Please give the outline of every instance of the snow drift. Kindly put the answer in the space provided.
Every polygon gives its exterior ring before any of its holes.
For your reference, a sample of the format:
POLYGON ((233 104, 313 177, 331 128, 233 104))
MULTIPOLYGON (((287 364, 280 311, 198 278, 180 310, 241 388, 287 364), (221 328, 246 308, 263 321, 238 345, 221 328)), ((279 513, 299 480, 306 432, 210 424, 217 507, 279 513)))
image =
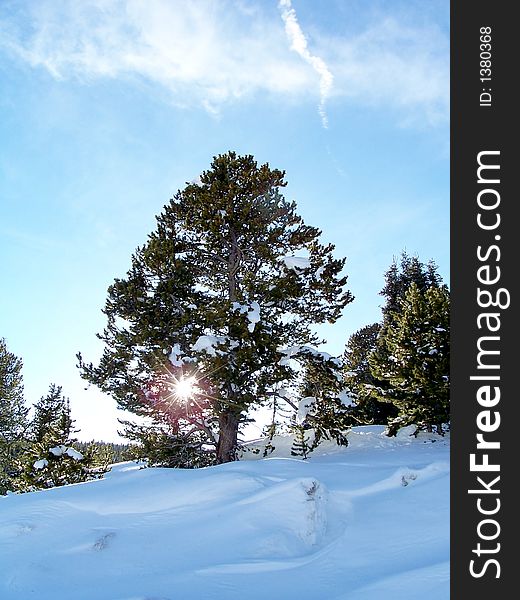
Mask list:
POLYGON ((277 452, 264 460, 247 460, 198 470, 142 469, 132 463, 116 464, 106 479, 38 492, 0 498, 0 597, 4 600, 223 600, 246 599, 417 600, 449 598, 449 439, 421 434, 415 439, 406 430, 397 438, 386 438, 381 427, 354 428, 348 449, 326 444, 306 461, 289 457, 290 439, 276 440, 277 452))

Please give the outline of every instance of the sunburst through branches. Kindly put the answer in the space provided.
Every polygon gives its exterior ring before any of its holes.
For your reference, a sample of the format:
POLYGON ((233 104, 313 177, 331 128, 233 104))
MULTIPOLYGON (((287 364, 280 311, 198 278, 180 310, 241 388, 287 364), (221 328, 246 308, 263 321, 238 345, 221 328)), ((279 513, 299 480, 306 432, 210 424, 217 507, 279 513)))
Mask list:
POLYGON ((177 400, 181 402, 186 402, 192 399, 199 391, 197 378, 193 376, 187 376, 182 375, 179 379, 174 378, 172 395, 177 400))

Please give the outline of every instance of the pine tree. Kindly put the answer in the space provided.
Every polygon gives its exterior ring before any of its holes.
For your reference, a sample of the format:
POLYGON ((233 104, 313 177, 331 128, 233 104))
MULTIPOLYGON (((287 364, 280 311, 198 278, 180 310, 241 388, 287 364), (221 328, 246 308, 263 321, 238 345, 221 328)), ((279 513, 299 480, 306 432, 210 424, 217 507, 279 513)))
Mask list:
MULTIPOLYGON (((280 191, 285 187, 284 173, 265 164, 259 167, 253 157, 229 153, 215 157, 209 170, 177 193, 157 218, 157 228, 133 255, 132 266, 125 279, 118 279, 109 289, 105 310, 108 325, 100 336, 106 347, 99 364, 86 363, 78 353, 82 377, 114 397, 121 408, 151 419, 157 432, 164 432, 173 447, 189 445, 194 452, 220 463, 236 459, 239 431, 251 408, 271 403, 274 389, 297 378, 297 371, 285 359, 289 351, 294 359, 302 358, 301 347, 320 343, 311 326, 336 320, 353 297, 344 288, 347 279, 340 274, 346 261, 333 258, 333 246, 319 244, 320 230, 306 225, 296 213, 296 203, 286 201, 280 191)), ((126 435, 143 438, 141 427, 125 422, 126 435)))
POLYGON ((72 437, 75 432, 74 421, 71 416, 69 400, 63 396, 62 387, 51 384, 47 395, 41 398, 35 405, 34 415, 29 428, 29 444, 23 455, 23 471, 22 476, 25 491, 49 488, 74 483, 82 482, 93 478, 95 474, 92 468, 92 457, 90 453, 79 452, 74 446, 76 440, 72 437))
POLYGON ((348 440, 347 435, 352 423, 350 404, 350 398, 346 397, 342 372, 343 363, 338 359, 325 354, 309 351, 308 355, 311 360, 304 364, 298 409, 291 428, 295 434, 295 440, 290 454, 306 457, 311 452, 324 440, 333 440, 339 445, 348 446, 348 440), (343 401, 348 400, 348 405, 343 401))
POLYGON ((438 273, 438 269, 434 261, 430 261, 426 264, 420 261, 417 256, 410 256, 403 250, 399 262, 395 259, 385 275, 385 284, 380 293, 385 299, 385 303, 382 307, 384 325, 393 319, 393 315, 399 313, 401 301, 402 301, 411 284, 414 282, 420 291, 424 292, 431 287, 442 287, 442 279, 438 273))
POLYGON ((27 416, 28 410, 24 403, 23 393, 22 360, 7 350, 6 340, 0 337, 0 496, 8 491, 13 491, 18 489, 20 469, 19 461, 23 446, 23 437, 27 424, 27 416))
POLYGON ((31 424, 31 432, 33 440, 38 443, 49 440, 56 445, 68 443, 71 439, 72 434, 76 433, 73 429, 73 421, 71 414, 69 400, 62 395, 62 387, 51 384, 47 395, 41 398, 36 404, 34 408, 34 415, 31 424))
POLYGON ((158 466, 176 468, 196 468, 210 466, 213 462, 213 453, 203 451, 202 447, 206 440, 205 434, 203 430, 190 431, 186 432, 181 430, 163 429, 159 427, 137 426, 132 430, 133 439, 139 441, 132 453, 132 459, 138 461, 146 461, 148 466, 158 466))
POLYGON ((301 423, 296 422, 293 426, 294 436, 294 440, 291 449, 291 456, 301 456, 305 460, 312 449, 312 445, 310 442, 310 435, 307 435, 308 431, 308 427, 301 423))
POLYGON ((388 420, 397 416, 397 409, 390 402, 382 402, 378 400, 377 389, 384 383, 376 379, 370 368, 369 357, 376 347, 381 328, 380 323, 375 323, 362 328, 350 336, 346 346, 344 355, 345 383, 355 400, 355 405, 351 410, 352 424, 387 424, 388 420))
POLYGON ((437 425, 437 431, 442 434, 442 424, 449 422, 449 326, 450 306, 449 293, 446 287, 431 287, 423 291, 413 282, 398 305, 398 309, 392 315, 392 325, 385 328, 379 342, 384 352, 371 354, 370 360, 372 371, 378 379, 385 381, 387 385, 383 392, 399 410, 399 415, 390 426, 390 434, 394 434, 399 427, 414 423, 419 429, 424 428, 431 430, 433 425, 437 425), (385 361, 379 360, 384 355, 385 361))
POLYGON ((109 465, 122 462, 134 460, 138 459, 137 448, 135 445, 124 443, 117 443, 92 440, 88 442, 77 441, 74 445, 82 454, 92 456, 92 467, 104 471, 108 470, 109 465))
MULTIPOLYGON (((396 391, 387 378, 381 378, 376 374, 384 372, 392 361, 391 355, 385 340, 398 325, 398 317, 401 313, 405 296, 413 283, 422 294, 431 288, 438 289, 445 287, 439 274, 436 264, 432 260, 425 264, 416 256, 410 256, 403 251, 399 262, 395 259, 385 275, 385 284, 380 293, 385 299, 385 303, 382 307, 383 319, 376 341, 375 347, 369 358, 371 373, 378 384, 364 386, 368 393, 379 401, 393 404, 396 409, 401 412, 397 407, 395 395, 396 391)), ((405 420, 401 413, 401 417, 389 416, 389 433, 394 434, 401 423, 405 420)))

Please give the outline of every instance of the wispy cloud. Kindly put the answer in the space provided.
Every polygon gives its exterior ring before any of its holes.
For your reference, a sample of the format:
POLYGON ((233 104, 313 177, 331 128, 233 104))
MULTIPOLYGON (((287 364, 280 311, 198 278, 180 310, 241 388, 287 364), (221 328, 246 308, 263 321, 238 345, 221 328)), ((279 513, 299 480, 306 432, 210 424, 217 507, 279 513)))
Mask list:
POLYGON ((449 59, 447 36, 434 28, 413 29, 383 16, 354 36, 344 37, 333 36, 317 24, 312 24, 312 38, 302 32, 311 25, 299 20, 290 0, 279 0, 278 5, 224 0, 147 0, 84 0, 77 2, 62 0, 40 0, 36 3, 1 3, 0 8, 0 47, 35 68, 44 68, 56 79, 67 80, 72 78, 87 82, 102 78, 139 79, 161 87, 177 106, 199 106, 216 115, 228 104, 266 94, 279 100, 298 101, 316 97, 322 125, 326 127, 328 122, 325 105, 339 101, 401 110, 401 120, 418 119, 431 124, 448 117, 449 59))
POLYGON ((320 101, 318 109, 324 127, 328 128, 328 120, 325 108, 325 103, 330 93, 333 81, 333 75, 322 58, 314 55, 309 51, 307 40, 298 22, 295 10, 292 6, 291 0, 280 0, 279 5, 287 36, 291 44, 291 49, 293 50, 312 66, 320 78, 320 101))
POLYGON ((414 28, 402 24, 392 17, 387 16, 375 22, 355 36, 348 39, 338 38, 321 39, 322 43, 334 57, 335 85, 331 95, 346 98, 356 103, 362 103, 366 106, 384 106, 398 111, 400 122, 406 124, 436 125, 447 122, 449 115, 449 40, 446 34, 433 24, 414 28))
POLYGON ((183 0, 116 0, 69 2, 62 0, 41 0, 27 6, 25 14, 1 14, 3 45, 34 67, 43 67, 56 79, 78 78, 82 79, 138 77, 163 86, 178 105, 201 105, 212 111, 231 101, 265 91, 278 95, 299 95, 312 85, 312 76, 287 49, 282 27, 273 28, 261 11, 242 10, 239 4, 206 0, 187 2, 183 0))

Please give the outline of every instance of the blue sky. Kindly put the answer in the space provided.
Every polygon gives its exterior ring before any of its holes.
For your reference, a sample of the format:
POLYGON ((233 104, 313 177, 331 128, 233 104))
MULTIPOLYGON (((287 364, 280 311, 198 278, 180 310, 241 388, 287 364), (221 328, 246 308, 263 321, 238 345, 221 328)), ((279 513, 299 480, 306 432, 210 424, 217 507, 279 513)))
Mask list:
POLYGON ((0 297, 0 334, 14 353, 23 358, 27 402, 35 402, 53 382, 63 386, 84 439, 115 439, 117 413, 112 401, 85 387, 75 367, 77 351, 94 361, 102 349, 95 336, 104 326, 103 306, 108 285, 128 270, 132 253, 154 228, 155 217, 174 192, 209 166, 213 156, 231 149, 286 171, 286 198, 296 201, 304 220, 323 229, 323 240, 336 244, 336 256, 346 256, 349 287, 356 297, 337 324, 324 330, 330 353, 340 354, 350 334, 380 318, 382 277, 394 257, 404 249, 425 261, 434 258, 444 279, 449 283, 449 5, 448 1, 275 0, 249 1, 103 0, 22 2, 8 0, 0 5, 0 259, 2 290, 0 297))

